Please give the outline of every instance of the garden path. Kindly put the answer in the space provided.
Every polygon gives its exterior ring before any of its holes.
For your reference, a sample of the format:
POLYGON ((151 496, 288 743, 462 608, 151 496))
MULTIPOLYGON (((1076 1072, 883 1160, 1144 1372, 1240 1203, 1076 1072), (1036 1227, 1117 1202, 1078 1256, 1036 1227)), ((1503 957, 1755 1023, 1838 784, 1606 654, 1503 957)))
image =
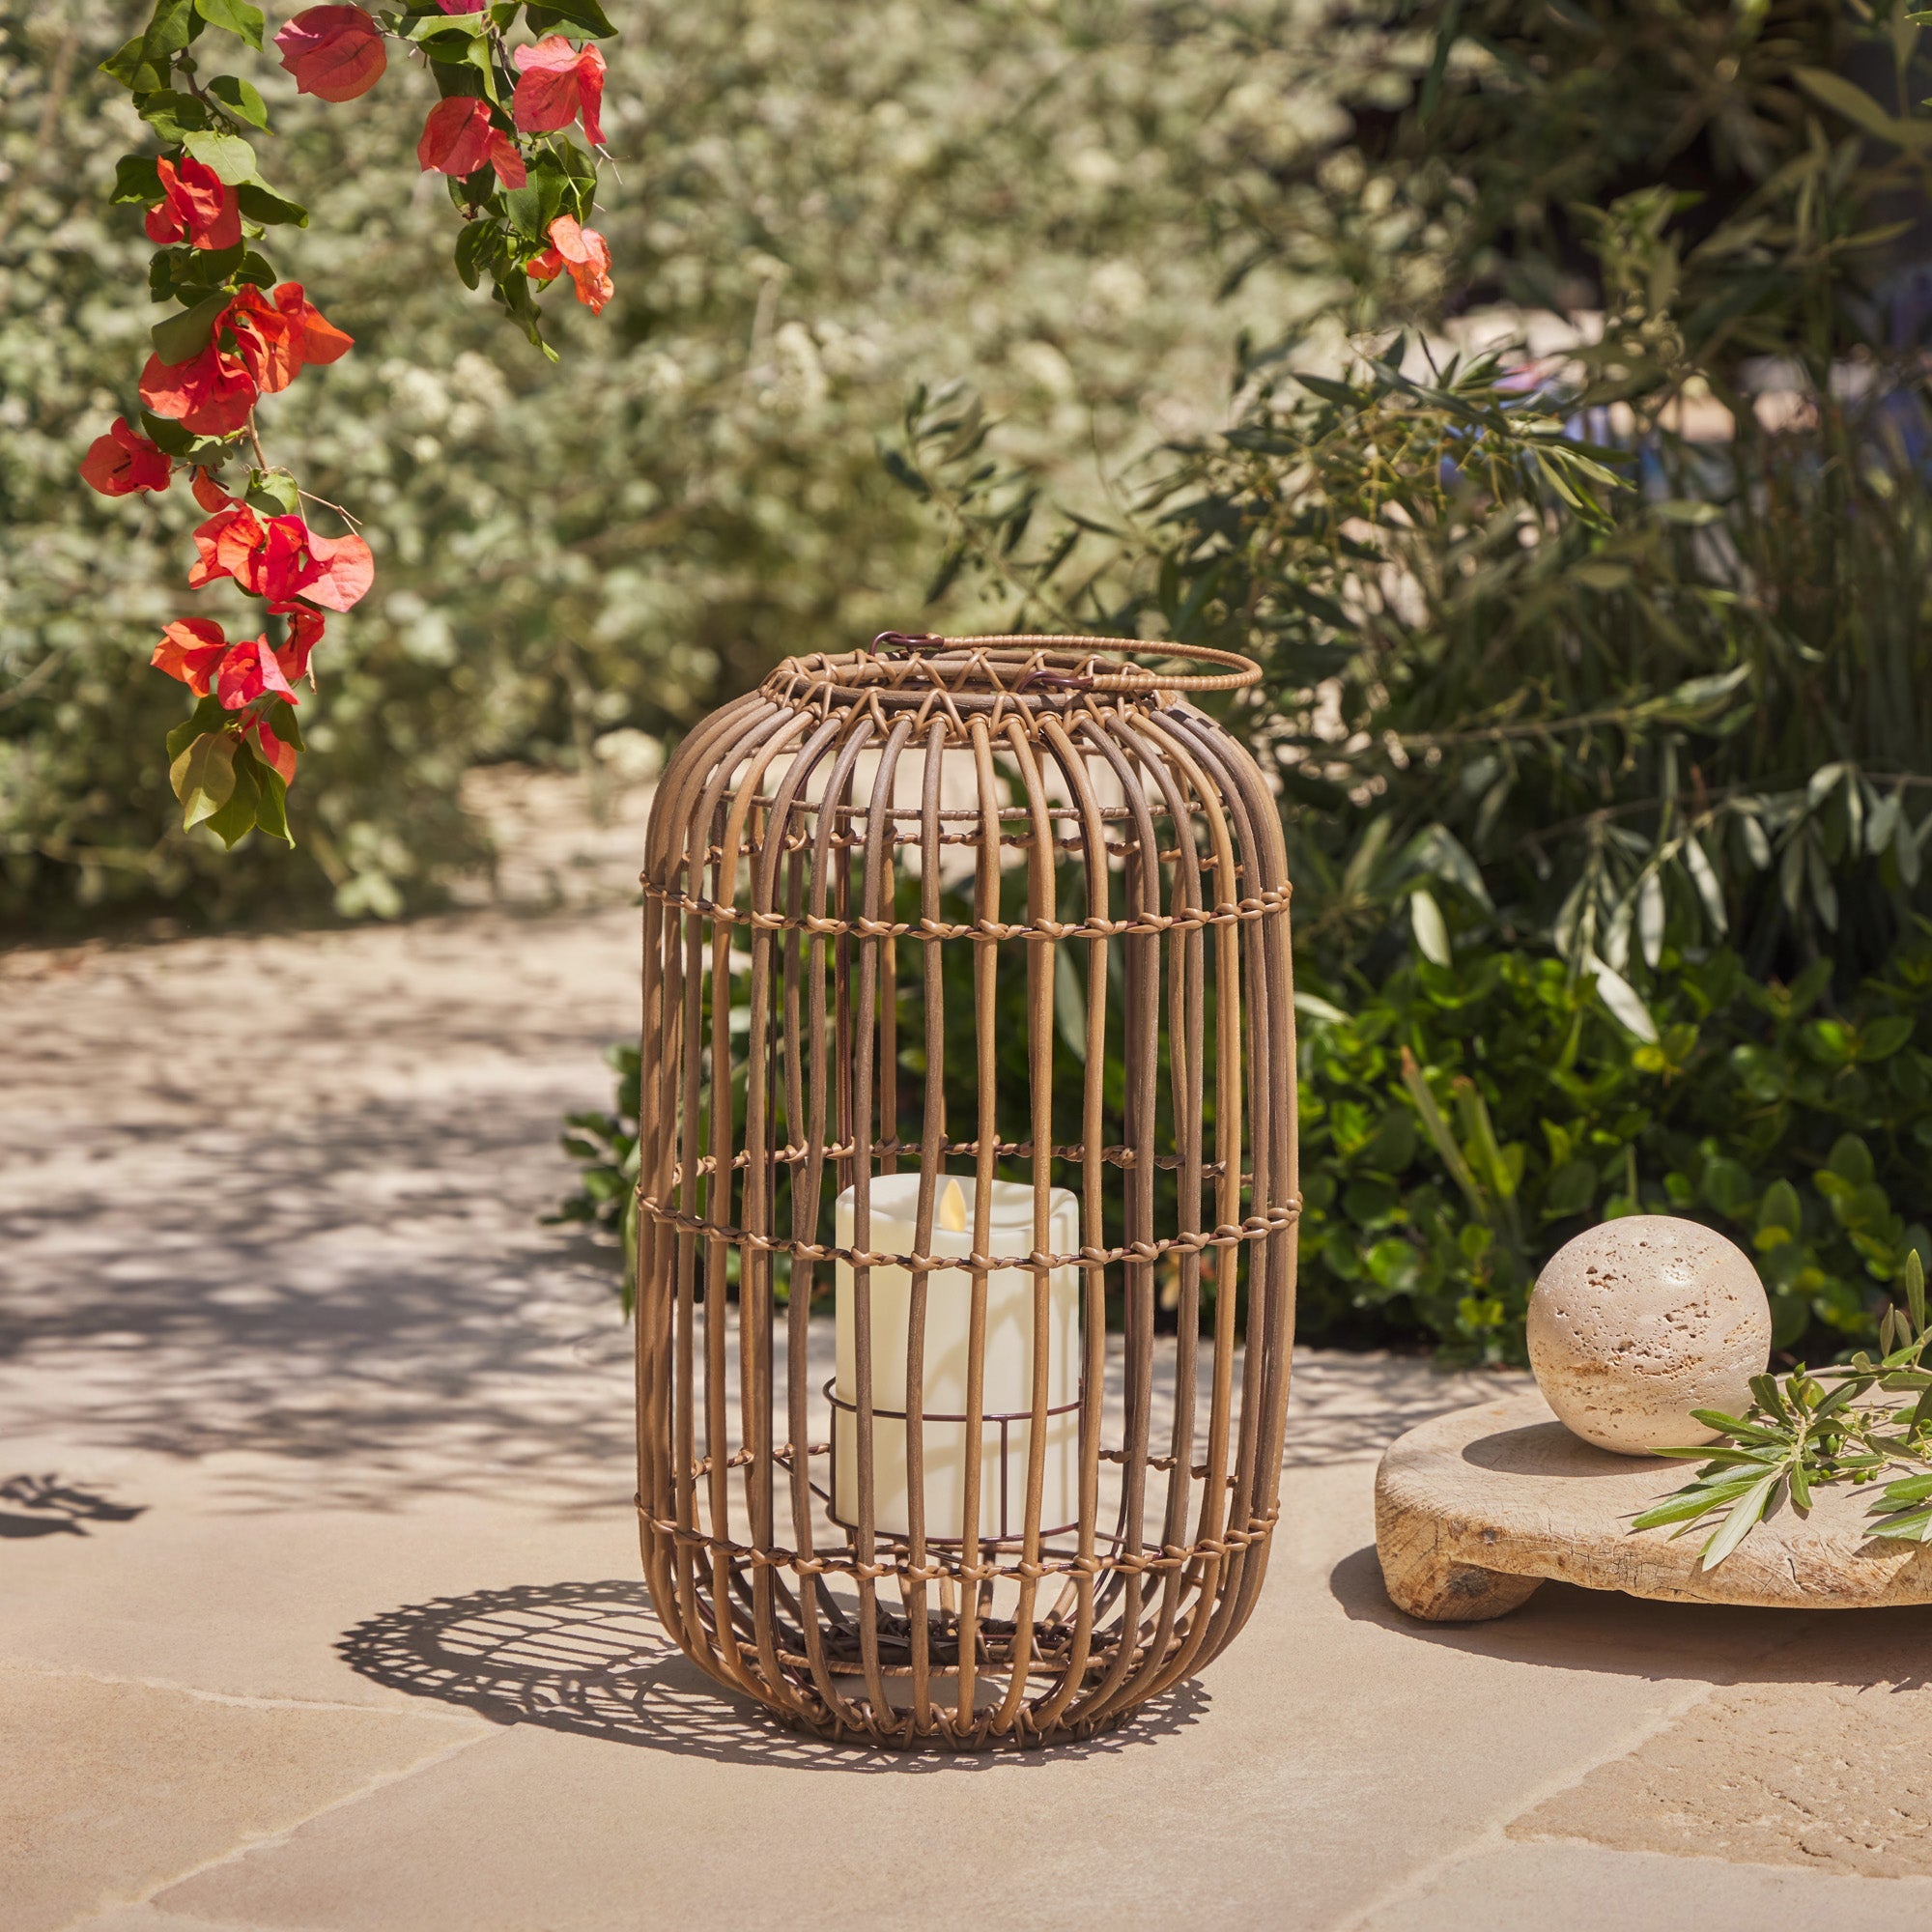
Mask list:
POLYGON ((1153 1719, 1094 1744, 1023 1759, 898 1759, 801 1742, 733 1706, 677 1657, 644 1605, 630 1514, 628 1350, 601 1252, 535 1217, 566 1187, 556 1116, 606 1096, 599 1047, 634 1023, 635 929, 619 861, 639 843, 639 798, 608 833, 581 833, 523 785, 530 834, 503 870, 510 903, 394 927, 20 952, 0 958, 0 1932, 587 1931, 647 1924, 834 1926, 886 1909, 911 1924, 952 1922, 971 1897, 1000 1925, 1078 1928, 1136 1918, 1370 1932, 1766 1924, 1849 1931, 1932 1920, 1923 1612, 1831 1619, 1633 1603, 1550 1585, 1505 1623, 1460 1629, 1412 1625, 1386 1605, 1371 1547, 1371 1482, 1379 1447, 1411 1422, 1498 1384, 1387 1357, 1308 1353, 1297 1369, 1284 1519, 1266 1592, 1237 1644, 1153 1719))

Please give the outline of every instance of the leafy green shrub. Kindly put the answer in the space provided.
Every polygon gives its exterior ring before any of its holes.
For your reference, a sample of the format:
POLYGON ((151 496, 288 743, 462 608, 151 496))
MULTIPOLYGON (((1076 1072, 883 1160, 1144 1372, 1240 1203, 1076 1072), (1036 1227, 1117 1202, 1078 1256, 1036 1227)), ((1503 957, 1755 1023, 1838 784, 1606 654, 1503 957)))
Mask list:
POLYGON ((618 1075, 611 1112, 588 1110, 568 1115, 562 1144, 565 1153, 581 1164, 578 1188, 547 1220, 553 1224, 579 1223, 615 1237, 621 1244, 624 1262, 621 1291, 626 1315, 632 1308, 637 1243, 640 1055, 637 1045, 618 1041, 606 1050, 606 1060, 618 1075))
MULTIPOLYGON (((1458 945, 1537 945, 1646 996, 1663 950, 1734 945, 1755 976, 1791 978, 1829 952, 1845 996, 1931 903, 1922 857, 1932 706, 1932 497, 1925 471, 1927 317, 1891 214, 1914 187, 1932 120, 1895 116, 1821 63, 1856 49, 1887 99, 1911 98, 1916 27, 1852 28, 1824 6, 1527 9, 1496 2, 1398 7, 1409 35, 1375 36, 1362 78, 1396 90, 1373 139, 1367 108, 1312 178, 1381 215, 1383 248, 1349 256, 1350 346, 1307 326, 1246 344, 1230 430, 1172 446, 1107 524, 1042 513, 1040 480, 952 402, 909 412, 901 470, 940 516, 952 566, 1009 597, 1016 624, 1173 638, 1246 652, 1264 666, 1266 684, 1220 708, 1280 780, 1301 940, 1329 973, 1371 949, 1382 972, 1411 944, 1440 961, 1458 945), (1492 353, 1455 355, 1444 315, 1512 263, 1559 313, 1496 320, 1516 336, 1492 353), (1695 197, 1676 180, 1694 134, 1719 181, 1695 197), (1444 279, 1418 293, 1407 257, 1427 258, 1444 279), (1570 118, 1616 131, 1597 153, 1570 118), (1569 346, 1534 355, 1538 333, 1569 346)), ((1286 232, 1260 250, 1295 254, 1286 232)))
MULTIPOLYGON (((1828 1353, 1872 1339, 1910 1252, 1932 1255, 1932 926, 1922 927, 1838 1014, 1822 1009, 1833 968, 1821 960, 1789 986, 1752 980, 1728 951, 1694 961, 1668 951, 1660 963, 1656 1037, 1640 1038, 1611 1013, 1588 977, 1518 949, 1469 952, 1445 967, 1418 957, 1374 984, 1362 978, 1298 996, 1303 1215, 1299 1335, 1311 1343, 1431 1342, 1453 1355, 1520 1363, 1526 1298, 1543 1263, 1563 1241, 1600 1219, 1639 1211, 1687 1215, 1718 1228, 1752 1254, 1772 1298, 1776 1346, 1828 1353)), ((633 1258, 639 1052, 626 1043, 608 1055, 619 1077, 611 1110, 571 1116, 563 1146, 583 1166, 579 1189, 556 1216, 618 1234, 633 1258)), ((1025 1093, 1023 1012, 1000 1028, 1004 1086, 1025 1093)), ((923 1072, 916 1045, 902 1053, 904 1076, 923 1072)))
POLYGON ((1589 981, 1555 959, 1502 950, 1400 967, 1376 987, 1359 980, 1330 1000, 1302 995, 1300 1058, 1304 1198, 1301 1333, 1310 1340, 1357 1332, 1372 1312, 1394 1333, 1423 1331, 1451 1351, 1520 1362, 1522 1315, 1540 1264, 1566 1239, 1601 1219, 1638 1211, 1687 1215, 1717 1227, 1752 1253, 1772 1298, 1776 1346, 1833 1349, 1871 1339, 1910 1250, 1932 1253, 1926 1164, 1932 1144, 1932 945, 1918 935, 1836 1016, 1820 1010, 1832 967, 1822 960, 1788 986, 1752 980, 1727 951, 1694 962, 1670 952, 1659 962, 1656 1038, 1640 1040, 1612 1016, 1589 981))

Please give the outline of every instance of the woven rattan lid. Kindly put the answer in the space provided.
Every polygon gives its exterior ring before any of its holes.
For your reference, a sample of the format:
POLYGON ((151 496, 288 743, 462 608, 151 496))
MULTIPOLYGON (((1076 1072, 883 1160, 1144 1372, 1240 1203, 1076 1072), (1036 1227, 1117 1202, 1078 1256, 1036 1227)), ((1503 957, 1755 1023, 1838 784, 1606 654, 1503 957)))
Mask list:
POLYGON ((764 696, 798 709, 865 705, 884 713, 915 712, 969 715, 1061 710, 1100 694, 1132 698, 1231 691, 1252 685, 1262 678, 1262 667, 1246 657, 1203 646, 1094 636, 1009 634, 959 638, 885 632, 867 650, 804 655, 781 662, 763 685, 764 696), (1131 661, 1139 656, 1216 668, 1207 670, 1153 668, 1131 661))

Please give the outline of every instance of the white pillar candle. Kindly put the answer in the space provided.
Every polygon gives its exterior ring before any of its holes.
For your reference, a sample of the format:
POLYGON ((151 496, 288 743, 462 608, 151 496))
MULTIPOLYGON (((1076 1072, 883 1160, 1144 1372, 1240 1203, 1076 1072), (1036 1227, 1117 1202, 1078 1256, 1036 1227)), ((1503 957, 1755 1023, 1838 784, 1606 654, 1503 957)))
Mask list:
MULTIPOLYGON (((869 1270, 872 1400, 876 1410, 922 1410, 925 1532, 931 1539, 963 1539, 969 1425, 931 1417, 967 1415, 972 1275, 965 1267, 933 1269, 927 1276, 923 1398, 907 1399, 907 1358, 912 1275, 906 1267, 884 1264, 869 1270)), ((1005 1267, 987 1275, 981 1413, 1018 1415, 1005 1429, 989 1418, 981 1428, 979 1535, 990 1541, 1003 1527, 1010 1537, 1021 1534, 1025 1519, 1033 1394, 1035 1273, 1026 1267, 1005 1267)), ((1065 1265, 1048 1273, 1047 1407, 1065 1410, 1047 1417, 1040 1527, 1051 1531, 1078 1520, 1079 1412, 1080 1378, 1080 1272, 1065 1265)), ((909 1534, 905 1422, 875 1413, 872 1435, 875 1533, 909 1534)), ((868 1252, 913 1255, 920 1177, 911 1173, 875 1178, 870 1184, 868 1252)), ((997 1180, 990 1187, 989 1255, 1013 1257, 1034 1251, 1034 1187, 997 1180)), ((976 1179, 940 1179, 928 1253, 936 1258, 968 1256, 972 1251, 976 1179)), ((849 1264, 836 1264, 837 1394, 843 1403, 858 1404, 856 1283, 849 1264)), ((858 1416, 855 1408, 834 1408, 835 1518, 854 1525, 859 1518, 858 1416)), ((1079 1207, 1069 1189, 1050 1189, 1046 1252, 1070 1255, 1079 1248, 1079 1207)), ((836 1201, 837 1245, 855 1248, 854 1191, 848 1188, 836 1201)))

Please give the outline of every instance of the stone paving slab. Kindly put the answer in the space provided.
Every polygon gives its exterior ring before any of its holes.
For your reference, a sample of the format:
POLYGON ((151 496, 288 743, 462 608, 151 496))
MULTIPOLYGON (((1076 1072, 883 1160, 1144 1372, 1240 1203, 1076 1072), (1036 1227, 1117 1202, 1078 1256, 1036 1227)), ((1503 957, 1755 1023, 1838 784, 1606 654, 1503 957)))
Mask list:
POLYGON ((1461 1860, 1404 1895, 1350 1922, 1346 1932, 1438 1932, 1449 1926, 1480 1926, 1493 1932, 1684 1932, 1690 1926, 1719 1932, 1753 1926, 1768 1932, 1896 1932, 1932 1922, 1932 1880, 1854 1880, 1823 1872, 1732 1862, 1713 1858, 1605 1851, 1596 1846, 1540 1843, 1502 1845, 1461 1860))
POLYGON ((1424 1628, 1387 1605, 1372 1547, 1371 1481, 1381 1446, 1423 1417, 1521 1385, 1378 1356, 1298 1358, 1281 1525, 1267 1589, 1247 1631, 1202 1679, 1122 1734, 1036 1758, 948 1761, 852 1752, 788 1736, 714 1690, 674 1652, 644 1604, 631 1521, 629 1345, 611 1299, 608 1257, 536 1218, 567 1185, 556 1115, 607 1097, 599 1048, 634 1019, 635 922, 623 908, 530 920, 491 913, 388 929, 4 957, 0 984, 14 1042, 0 1077, 0 1719, 23 1729, 0 1775, 35 1834, 0 1824, 0 1932, 350 1932, 848 1923, 907 1861, 930 1883, 895 1915, 916 1925, 957 1918, 955 1880, 994 1886, 1002 1923, 1081 1927, 1143 1915, 1330 1931, 1927 1923, 1925 1820, 1861 1767, 1910 1780, 1922 1723, 1924 1611, 1860 1619, 1641 1603, 1552 1584, 1501 1625, 1424 1628), (227 1003, 243 996, 282 1020, 288 1046, 245 1083, 201 1077, 225 1064, 227 1003))
POLYGON ((51 1932, 108 1904, 135 1900, 189 1871, 281 1832, 477 1739, 487 1727, 461 1718, 238 1700, 70 1673, 0 1670, 0 1840, 7 1865, 0 1918, 13 1932, 51 1932))
POLYGON ((363 1804, 322 1816, 277 1844, 158 1893, 164 1909, 275 1927, 401 1925, 451 1932, 541 1925, 568 1932, 635 1925, 642 1899, 669 1923, 837 1925, 914 1844, 932 1889, 927 1923, 941 1921, 949 1874, 998 1874, 1003 1924, 1081 1927, 1119 1923, 1123 1901, 1184 1895, 1191 1922, 1338 1923, 1364 1895, 1444 1858, 1535 1792, 1571 1781, 1706 1696, 1711 1676, 1748 1662, 1784 1634, 1765 1624, 1676 1632, 1667 1605, 1649 1633, 1628 1631, 1614 1602, 1571 1592, 1519 1642, 1421 1643, 1374 1597, 1373 1555, 1358 1545, 1371 1472, 1350 1466, 1303 1472, 1284 1560, 1240 1643, 1163 1710, 1114 1738, 1036 1756, 942 1760, 849 1751, 799 1739, 745 1713, 663 1649, 637 1673, 626 1719, 601 1735, 574 1712, 539 1710, 494 1740, 363 1804), (1497 1712, 1513 1714, 1507 1749, 1497 1747, 1497 1712))
POLYGON ((1721 1687, 1677 1723, 1512 1823, 1511 1837, 1548 1837, 1889 1879, 1932 1872, 1932 1689, 1919 1674, 1898 1682, 1897 1665, 1926 1639, 1923 1615, 1897 1611, 1861 1614, 1848 1628, 1812 1626, 1804 1653, 1775 1657, 1760 1682, 1721 1687), (1822 1667, 1840 1681, 1815 1681, 1822 1667))

